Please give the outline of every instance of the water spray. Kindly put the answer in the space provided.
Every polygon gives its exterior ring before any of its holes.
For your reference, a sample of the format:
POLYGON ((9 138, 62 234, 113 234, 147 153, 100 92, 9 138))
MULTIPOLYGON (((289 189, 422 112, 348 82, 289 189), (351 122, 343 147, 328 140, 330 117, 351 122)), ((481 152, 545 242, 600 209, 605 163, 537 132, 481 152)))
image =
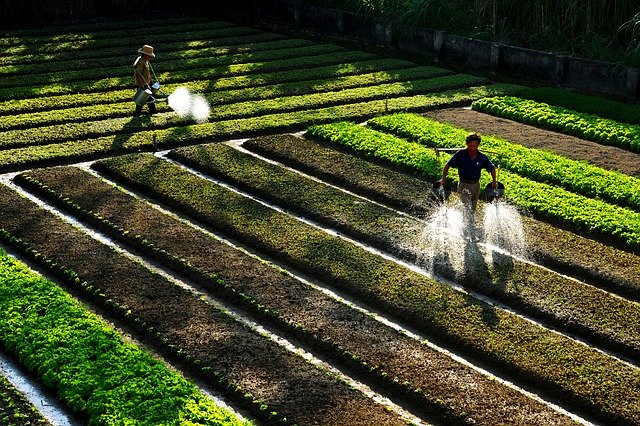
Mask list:
POLYGON ((188 117, 192 118, 199 123, 205 123, 208 119, 210 110, 209 103, 202 94, 194 94, 185 87, 181 86, 168 96, 167 100, 169 105, 176 113, 182 117, 188 117))

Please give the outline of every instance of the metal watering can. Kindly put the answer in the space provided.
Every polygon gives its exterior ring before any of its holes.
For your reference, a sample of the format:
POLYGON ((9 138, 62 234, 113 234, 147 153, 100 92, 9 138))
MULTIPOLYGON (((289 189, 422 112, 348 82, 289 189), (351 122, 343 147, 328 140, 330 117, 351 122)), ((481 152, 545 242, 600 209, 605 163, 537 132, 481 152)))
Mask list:
POLYGON ((441 202, 445 202, 449 197, 452 191, 452 189, 449 183, 447 183, 443 186, 440 181, 433 182, 433 187, 431 193, 431 199, 435 201, 441 202))
POLYGON ((141 106, 150 103, 155 103, 161 100, 167 100, 165 99, 159 99, 154 97, 154 95, 158 95, 160 91, 160 83, 156 81, 148 88, 140 87, 136 92, 133 99, 136 104, 141 106))
POLYGON ((500 199, 504 194, 505 188, 503 183, 497 181, 497 187, 495 188, 492 187, 492 183, 487 184, 484 190, 484 198, 487 202, 491 202, 500 199))

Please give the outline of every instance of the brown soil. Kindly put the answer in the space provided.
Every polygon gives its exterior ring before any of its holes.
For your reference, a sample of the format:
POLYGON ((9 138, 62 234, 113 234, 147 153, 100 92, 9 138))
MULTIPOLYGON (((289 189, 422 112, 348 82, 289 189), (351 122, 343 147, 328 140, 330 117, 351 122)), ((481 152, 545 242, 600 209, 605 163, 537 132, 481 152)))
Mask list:
POLYGON ((606 169, 617 170, 633 176, 640 177, 640 155, 617 147, 608 146, 567 135, 523 124, 510 120, 463 108, 452 108, 432 111, 424 114, 439 121, 447 122, 464 128, 472 132, 476 132, 481 135, 494 135, 528 147, 551 151, 574 160, 583 160, 606 169))

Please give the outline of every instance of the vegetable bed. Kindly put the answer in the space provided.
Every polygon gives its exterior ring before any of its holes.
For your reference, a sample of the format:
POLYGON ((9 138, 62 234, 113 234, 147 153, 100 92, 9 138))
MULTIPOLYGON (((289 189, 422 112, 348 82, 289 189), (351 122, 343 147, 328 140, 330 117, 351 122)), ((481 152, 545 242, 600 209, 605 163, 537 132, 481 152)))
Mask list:
MULTIPOLYGON (((0 42, 0 346, 54 393, 71 413, 90 424, 426 424, 576 424, 580 416, 606 424, 640 424, 640 195, 637 175, 555 153, 483 133, 483 142, 499 159, 508 202, 519 207, 527 233, 528 259, 499 255, 481 244, 466 243, 463 255, 476 269, 435 268, 433 276, 421 269, 419 236, 434 205, 425 200, 446 156, 436 157, 433 146, 459 147, 469 129, 431 120, 421 115, 457 106, 521 103, 531 113, 547 101, 553 110, 581 117, 580 125, 554 127, 558 132, 580 129, 582 138, 596 133, 595 122, 618 134, 637 132, 637 110, 576 95, 503 83, 334 44, 199 17, 64 25, 3 32, 0 42), (204 123, 180 116, 162 101, 157 114, 134 117, 132 66, 141 39, 155 47, 154 66, 165 96, 181 87, 202 95, 211 108, 204 123), (4 246, 44 274, 43 278, 4 253, 4 246)), ((9 416, 36 424, 45 421, 27 407, 8 412, 21 398, 0 380, 0 424, 9 416)), ((535 125, 549 129, 553 125, 537 119, 535 125)), ((624 153, 636 142, 620 143, 624 153)))

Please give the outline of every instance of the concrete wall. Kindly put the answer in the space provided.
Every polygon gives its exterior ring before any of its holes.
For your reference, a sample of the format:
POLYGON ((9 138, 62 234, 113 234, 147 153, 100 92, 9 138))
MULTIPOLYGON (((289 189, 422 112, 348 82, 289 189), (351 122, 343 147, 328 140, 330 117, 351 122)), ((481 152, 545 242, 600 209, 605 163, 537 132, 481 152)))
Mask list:
POLYGON ((640 102, 640 68, 631 67, 504 45, 452 35, 437 30, 425 29, 402 31, 361 15, 304 4, 302 0, 244 0, 243 8, 254 21, 283 26, 294 31, 315 33, 348 41, 354 41, 414 56, 418 59, 461 67, 469 72, 480 72, 527 80, 540 84, 579 90, 588 93, 606 96, 631 102, 640 102))

